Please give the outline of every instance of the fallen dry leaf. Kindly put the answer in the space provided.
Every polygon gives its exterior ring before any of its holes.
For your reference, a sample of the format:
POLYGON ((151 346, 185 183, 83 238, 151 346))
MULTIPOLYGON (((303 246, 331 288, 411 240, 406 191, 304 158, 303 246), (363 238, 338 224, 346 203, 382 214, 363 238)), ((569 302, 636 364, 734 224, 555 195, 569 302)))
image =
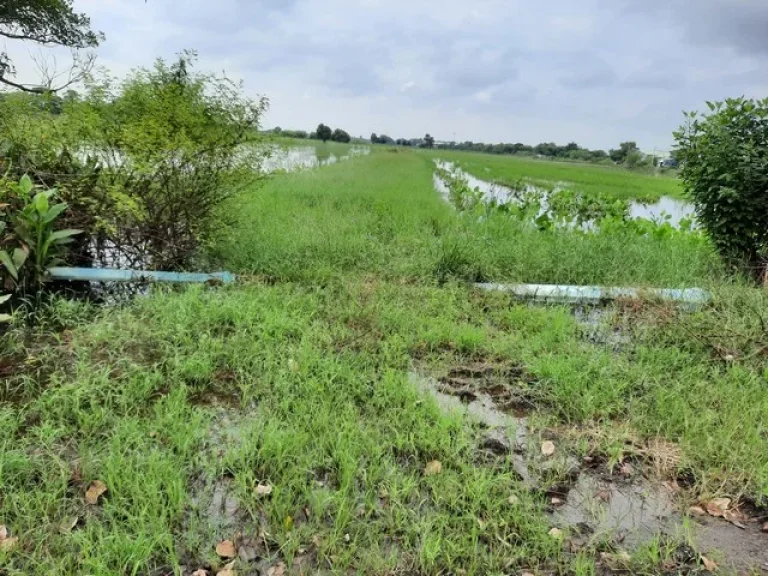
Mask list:
POLYGON ((767 522, 763 524, 762 528, 762 532, 768 534, 768 522, 767 522))
POLYGON ((206 570, 202 569, 199 569, 194 572, 193 572, 191 576, 208 576, 208 572, 206 570))
POLYGON ((509 504, 514 506, 519 504, 520 500, 518 496, 514 495, 510 495, 508 499, 509 504))
POLYGON ((0 525, 0 551, 8 551, 14 548, 18 543, 18 538, 16 537, 8 538, 9 531, 5 525, 0 525))
POLYGON ((561 506, 565 504, 565 503, 562 499, 555 497, 551 499, 551 505, 554 506, 561 506))
POLYGON ((229 540, 225 540, 216 545, 216 552, 219 557, 227 559, 231 559, 235 557, 237 553, 235 546, 233 542, 229 540))
POLYGON ((529 572, 524 572, 520 575, 523 576, 534 576, 534 574, 529 572))
POLYGON ((236 576, 236 572, 234 569, 235 562, 233 561, 224 566, 222 570, 218 571, 216 576, 236 576))
POLYGON ((563 536, 563 531, 557 528, 552 528, 548 533, 551 537, 561 539, 563 536))
POLYGON ((108 489, 106 484, 100 480, 94 480, 90 485, 85 495, 85 499, 87 504, 92 505, 96 505, 99 499, 108 489))
POLYGON ((268 484, 259 484, 254 491, 257 496, 267 496, 271 494, 273 490, 272 486, 268 484))
POLYGON ((0 550, 5 551, 9 551, 13 549, 18 543, 18 537, 8 538, 0 541, 0 550))
POLYGON ((318 548, 320 547, 322 541, 320 536, 318 535, 314 535, 312 538, 312 542, 315 547, 318 548))
POLYGON ((705 507, 706 510, 709 515, 715 517, 724 517, 725 513, 730 507, 731 503, 731 499, 727 498, 717 498, 706 502, 705 507))
POLYGON ((706 570, 710 572, 712 572, 717 571, 718 567, 717 564, 705 556, 702 555, 701 558, 702 561, 706 570))
POLYGON ((543 456, 547 457, 551 457, 555 452, 556 448, 554 443, 550 441, 544 441, 541 446, 541 452, 543 456))
POLYGON ((432 476, 441 474, 442 470, 442 462, 435 460, 428 463, 425 468, 424 472, 425 476, 432 476))
POLYGON ((284 576, 286 568, 286 566, 283 562, 269 568, 267 572, 267 576, 284 576))
POLYGON ((691 506, 688 511, 690 515, 695 516, 703 516, 707 515, 707 512, 700 506, 691 506))
POLYGON ((607 503, 611 501, 612 497, 612 494, 610 490, 601 490, 596 493, 595 496, 600 500, 607 503))
POLYGON ((615 569, 626 566, 631 563, 631 557, 626 551, 621 551, 616 553, 606 553, 604 552, 600 553, 600 557, 601 561, 615 569))
POLYGON ((741 513, 737 511, 727 510, 723 516, 724 519, 733 525, 743 530, 747 529, 745 524, 744 524, 747 520, 741 513))

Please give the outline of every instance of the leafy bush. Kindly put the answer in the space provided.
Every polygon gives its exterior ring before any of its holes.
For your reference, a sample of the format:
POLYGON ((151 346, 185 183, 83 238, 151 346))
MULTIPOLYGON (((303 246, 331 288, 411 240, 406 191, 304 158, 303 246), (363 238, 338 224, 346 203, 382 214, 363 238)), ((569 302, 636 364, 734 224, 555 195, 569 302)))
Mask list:
POLYGON ((0 261, 6 275, 4 282, 7 288, 25 290, 31 286, 38 290, 46 278, 46 272, 49 267, 62 263, 63 246, 69 244, 80 231, 71 229, 55 230, 55 223, 68 207, 66 203, 50 204, 56 196, 56 190, 35 190, 32 181, 28 176, 24 176, 18 183, 3 181, 0 191, 0 261))
POLYGON ((746 266, 754 277, 758 278, 765 275, 768 258, 768 144, 768 99, 756 101, 737 97, 724 102, 708 103, 711 113, 707 115, 700 115, 694 112, 686 114, 686 122, 675 135, 678 149, 677 156, 682 164, 680 173, 685 188, 695 203, 699 220, 708 233, 719 252, 731 265, 746 266))
POLYGON ((28 171, 37 182, 57 188, 61 197, 72 209, 66 213, 67 224, 87 232, 73 248, 79 264, 177 269, 190 267, 194 257, 230 219, 221 207, 222 202, 258 176, 261 161, 269 150, 257 143, 259 123, 268 104, 265 98, 254 100, 242 96, 241 86, 224 77, 193 72, 195 53, 183 53, 173 65, 159 59, 151 69, 138 69, 121 83, 107 77, 91 81, 84 96, 64 102, 60 115, 51 114, 39 97, 15 97, 0 104, 0 166, 18 176, 28 171))

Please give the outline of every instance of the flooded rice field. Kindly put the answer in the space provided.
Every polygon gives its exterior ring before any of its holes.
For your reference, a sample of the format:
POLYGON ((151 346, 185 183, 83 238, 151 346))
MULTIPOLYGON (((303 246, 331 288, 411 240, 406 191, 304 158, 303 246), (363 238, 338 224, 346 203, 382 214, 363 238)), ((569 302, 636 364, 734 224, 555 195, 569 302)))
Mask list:
POLYGON ((266 173, 287 172, 321 167, 331 165, 348 160, 355 157, 364 156, 370 154, 370 148, 363 146, 351 146, 346 154, 338 155, 317 148, 313 146, 298 146, 294 147, 272 147, 268 157, 262 162, 262 171, 266 173))
MULTIPOLYGON (((633 219, 639 218, 651 220, 661 223, 666 221, 675 227, 680 227, 681 221, 694 219, 695 213, 693 205, 685 201, 665 196, 654 202, 631 201, 629 205, 629 217, 633 219)), ((483 200, 488 203, 494 202, 501 204, 516 200, 521 190, 515 190, 508 186, 489 181, 483 180, 463 170, 452 162, 436 160, 437 167, 459 177, 464 178, 471 189, 479 191, 482 195, 483 200)), ((566 182, 557 182, 546 188, 531 182, 523 182, 523 192, 539 193, 556 192, 569 189, 570 184, 566 182)), ((447 183, 438 174, 434 174, 434 187, 446 200, 450 197, 447 183)))

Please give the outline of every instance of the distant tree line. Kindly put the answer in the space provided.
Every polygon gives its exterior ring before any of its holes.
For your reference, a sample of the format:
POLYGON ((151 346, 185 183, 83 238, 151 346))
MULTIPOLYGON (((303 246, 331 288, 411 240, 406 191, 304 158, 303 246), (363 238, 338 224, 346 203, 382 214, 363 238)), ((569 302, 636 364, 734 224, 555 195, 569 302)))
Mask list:
POLYGON ((271 130, 272 133, 289 138, 300 139, 308 139, 321 140, 324 142, 331 140, 336 142, 347 143, 351 142, 351 137, 348 132, 340 128, 334 129, 322 123, 320 123, 314 132, 309 133, 302 130, 284 130, 280 127, 276 127, 271 130))
MULTIPOLYGON (((599 149, 593 150, 579 146, 575 141, 562 146, 552 142, 541 143, 534 146, 518 143, 508 143, 490 144, 469 141, 459 142, 438 142, 428 133, 422 138, 393 138, 385 134, 371 133, 370 142, 376 144, 417 148, 432 148, 478 152, 492 154, 516 155, 538 157, 557 160, 615 164, 620 164, 630 168, 651 168, 655 166, 676 167, 678 162, 674 158, 666 160, 642 153, 635 141, 622 142, 618 148, 607 151, 599 149)), ((276 128, 272 131, 290 138, 303 139, 316 139, 326 141, 348 142, 352 140, 348 133, 340 129, 333 130, 321 123, 314 132, 283 130, 276 128)))

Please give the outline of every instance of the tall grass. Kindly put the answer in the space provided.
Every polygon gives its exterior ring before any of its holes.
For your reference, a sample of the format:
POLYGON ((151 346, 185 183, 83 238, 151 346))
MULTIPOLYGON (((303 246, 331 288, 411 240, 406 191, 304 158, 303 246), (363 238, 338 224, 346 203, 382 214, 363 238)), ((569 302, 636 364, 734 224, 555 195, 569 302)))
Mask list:
POLYGON ((543 231, 498 214, 484 219, 456 213, 433 189, 433 164, 426 155, 409 152, 379 152, 320 170, 287 175, 272 179, 263 189, 243 193, 230 208, 239 221, 216 250, 219 257, 231 269, 286 280, 316 280, 353 272, 428 281, 455 278, 469 281, 484 280, 553 283, 682 286, 711 283, 720 271, 714 252, 701 237, 681 235, 659 239, 630 234, 580 235, 563 230, 543 231))

